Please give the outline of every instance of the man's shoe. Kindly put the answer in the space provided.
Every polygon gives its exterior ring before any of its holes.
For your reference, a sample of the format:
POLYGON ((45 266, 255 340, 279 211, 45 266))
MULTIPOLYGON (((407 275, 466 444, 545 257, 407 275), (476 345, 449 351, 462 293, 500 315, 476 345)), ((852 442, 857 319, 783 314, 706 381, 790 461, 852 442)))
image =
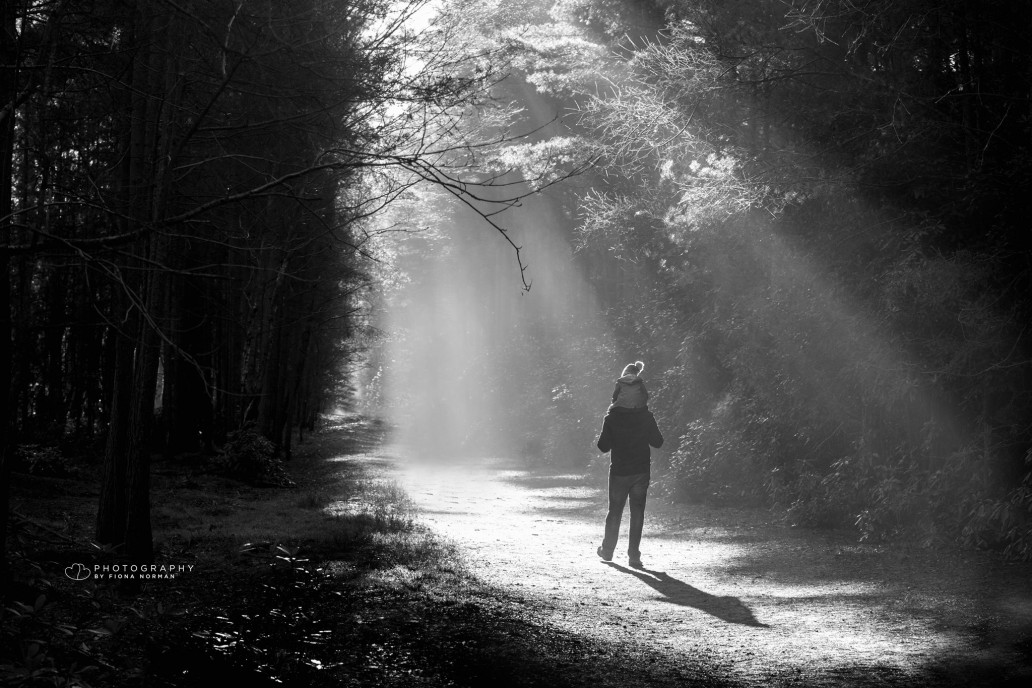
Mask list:
POLYGON ((640 569, 644 568, 640 557, 630 557, 628 561, 628 565, 632 568, 640 569))
POLYGON ((606 554, 600 545, 597 550, 597 555, 603 560, 608 562, 612 560, 612 554, 606 554))

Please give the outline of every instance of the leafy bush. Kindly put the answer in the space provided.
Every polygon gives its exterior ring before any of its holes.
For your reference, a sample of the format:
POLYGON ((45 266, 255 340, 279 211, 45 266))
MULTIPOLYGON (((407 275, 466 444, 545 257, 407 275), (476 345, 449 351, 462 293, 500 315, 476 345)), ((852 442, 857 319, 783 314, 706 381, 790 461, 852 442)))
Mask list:
POLYGON ((547 408, 547 418, 542 437, 543 453, 545 460, 553 466, 580 469, 588 465, 593 457, 589 450, 592 444, 594 429, 585 410, 577 405, 577 396, 570 386, 563 384, 551 390, 551 402, 547 408))
MULTIPOLYGON (((1001 498, 986 498, 975 501, 969 506, 961 534, 961 541, 968 546, 999 549, 1009 558, 1025 561, 1032 561, 1032 472, 1027 472, 1021 484, 1001 498)), ((1032 449, 1026 455, 1026 465, 1032 464, 1032 449)))
POLYGON ((835 490, 829 476, 823 476, 812 470, 806 470, 797 477, 791 493, 793 498, 787 506, 787 516, 793 525, 816 527, 838 526, 843 518, 842 505, 835 502, 832 497, 835 490))
POLYGON ((1026 475, 1023 484, 1001 496, 993 497, 990 463, 981 451, 966 446, 936 460, 933 453, 908 450, 904 444, 885 448, 882 454, 860 440, 849 453, 825 465, 817 461, 779 462, 784 450, 754 427, 752 410, 742 414, 729 395, 708 420, 690 422, 670 460, 670 469, 657 477, 657 490, 678 500, 718 503, 750 503, 758 500, 783 509, 791 523, 809 527, 854 527, 861 541, 882 541, 909 537, 927 546, 950 542, 973 547, 1001 550, 1009 559, 1032 560, 1032 471, 1026 475))
POLYGON ((68 462, 57 447, 32 444, 18 446, 14 454, 15 459, 14 466, 15 470, 37 476, 56 477, 63 477, 70 474, 68 462))
POLYGON ((874 482, 868 494, 867 506, 856 515, 855 525, 859 532, 861 541, 894 539, 906 535, 926 519, 921 518, 923 497, 920 487, 921 479, 914 475, 902 477, 887 475, 874 482))
POLYGON ((276 455, 275 447, 269 440, 251 427, 247 427, 230 434, 221 454, 217 460, 218 466, 229 476, 254 484, 266 485, 289 486, 292 482, 287 475, 282 462, 276 455))
POLYGON ((679 447, 670 455, 669 468, 657 479, 657 487, 660 492, 679 500, 690 501, 709 501, 718 503, 755 501, 762 493, 762 472, 757 464, 757 454, 740 432, 717 419, 708 421, 697 421, 688 425, 687 432, 680 437, 679 447))

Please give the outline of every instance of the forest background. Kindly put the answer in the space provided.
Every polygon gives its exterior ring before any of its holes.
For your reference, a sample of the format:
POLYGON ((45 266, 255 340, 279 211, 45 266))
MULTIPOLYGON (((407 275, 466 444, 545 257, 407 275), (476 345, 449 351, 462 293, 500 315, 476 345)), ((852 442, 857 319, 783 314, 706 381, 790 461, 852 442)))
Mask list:
POLYGON ((1032 558, 1032 367, 1028 339, 1030 277, 1028 226, 1032 100, 1031 8, 1012 2, 847 0, 442 2, 436 20, 420 15, 428 3, 369 0, 282 2, 56 1, 2 3, 0 146, 0 357, 4 520, 10 470, 57 474, 78 460, 103 457, 96 541, 137 561, 150 558, 149 463, 151 455, 215 455, 231 470, 264 480, 324 412, 355 398, 395 413, 410 402, 392 393, 377 315, 428 260, 451 270, 492 270, 495 265, 459 263, 464 245, 487 241, 508 250, 512 290, 547 291, 543 254, 508 221, 531 193, 549 194, 565 258, 587 285, 574 303, 597 311, 543 330, 515 319, 501 349, 468 370, 478 388, 505 396, 506 406, 477 416, 477 439, 461 439, 462 451, 515 451, 529 458, 586 466, 600 409, 597 388, 634 357, 646 360, 652 405, 672 447, 657 487, 675 499, 761 504, 781 508, 799 525, 852 525, 867 540, 911 534, 924 542, 999 548, 1015 558, 1032 558), (445 231, 454 209, 444 198, 473 211, 482 229, 476 236, 445 231), (531 100, 562 119, 544 125, 523 108, 531 100))

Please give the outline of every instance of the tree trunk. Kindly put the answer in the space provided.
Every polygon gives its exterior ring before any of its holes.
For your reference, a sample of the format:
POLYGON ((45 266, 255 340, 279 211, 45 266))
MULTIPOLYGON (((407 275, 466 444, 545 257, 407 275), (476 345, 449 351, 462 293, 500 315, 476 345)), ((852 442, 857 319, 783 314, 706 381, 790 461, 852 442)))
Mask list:
POLYGON ((128 161, 129 168, 127 193, 132 211, 129 221, 137 227, 150 228, 141 251, 148 269, 142 281, 141 298, 134 305, 138 323, 133 341, 124 343, 118 353, 115 392, 119 402, 113 404, 98 517, 98 541, 113 547, 131 561, 149 562, 153 555, 149 496, 150 438, 161 346, 160 328, 166 325, 168 275, 162 269, 168 254, 168 236, 152 231, 162 216, 167 186, 167 159, 171 124, 168 106, 173 66, 168 53, 172 26, 161 26, 149 2, 140 2, 136 19, 138 51, 133 68, 128 161))
MULTIPOLYGON (((11 461, 14 443, 12 417, 12 339, 10 272, 10 256, 7 249, 11 233, 12 191, 12 169, 14 149, 14 109, 17 79, 14 70, 9 70, 0 81, 0 589, 6 589, 10 574, 6 547, 10 492, 11 461)), ((0 65, 16 65, 17 45, 14 2, 0 2, 0 65)))
POLYGON ((98 542, 108 544, 121 544, 121 533, 124 529, 123 520, 127 503, 126 477, 128 473, 127 426, 125 421, 128 417, 132 382, 132 363, 134 356, 134 348, 131 341, 126 338, 116 336, 115 342, 114 371, 110 393, 110 408, 104 462, 97 517, 96 538, 98 542))

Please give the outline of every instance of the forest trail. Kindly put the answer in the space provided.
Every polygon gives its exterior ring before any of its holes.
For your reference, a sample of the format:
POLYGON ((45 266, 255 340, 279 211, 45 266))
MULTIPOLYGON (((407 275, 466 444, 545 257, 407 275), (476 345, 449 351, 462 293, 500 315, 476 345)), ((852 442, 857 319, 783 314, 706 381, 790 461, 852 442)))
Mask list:
POLYGON ((685 665, 701 666, 718 681, 749 685, 1021 685, 1032 675, 1032 566, 1003 563, 988 554, 858 544, 854 534, 790 528, 772 521, 767 511, 724 508, 669 506, 651 495, 642 546, 644 570, 629 569, 625 558, 627 511, 613 562, 605 563, 595 555, 606 510, 600 481, 577 474, 531 472, 502 463, 438 465, 401 462, 398 477, 426 525, 458 545, 471 572, 484 583, 524 600, 528 612, 557 630, 623 646, 638 644, 685 665))

